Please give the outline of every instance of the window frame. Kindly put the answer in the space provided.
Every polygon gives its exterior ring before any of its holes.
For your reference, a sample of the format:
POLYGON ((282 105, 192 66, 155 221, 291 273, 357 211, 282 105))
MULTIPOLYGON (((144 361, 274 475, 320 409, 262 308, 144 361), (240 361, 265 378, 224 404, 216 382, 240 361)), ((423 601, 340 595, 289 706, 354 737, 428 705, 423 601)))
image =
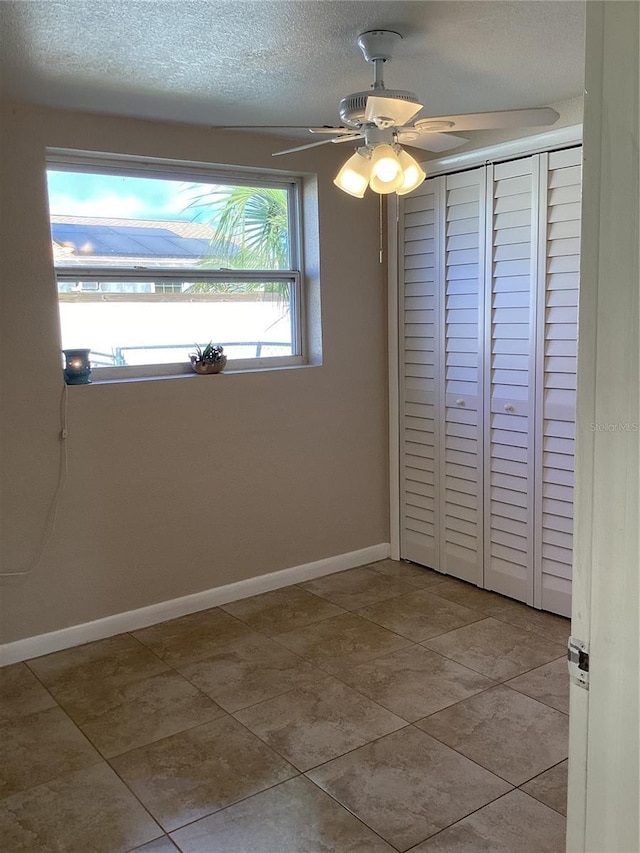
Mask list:
MULTIPOLYGON (((164 280, 246 282, 282 280, 290 282, 291 286, 292 354, 285 356, 258 357, 229 359, 226 372, 275 369, 307 364, 305 318, 305 285, 303 246, 302 197, 303 183, 300 175, 268 169, 259 170, 197 162, 134 157, 125 155, 87 153, 70 149, 47 149, 45 169, 93 174, 111 174, 126 177, 142 177, 208 183, 232 186, 251 186, 284 189, 287 193, 289 230, 288 235, 289 269, 254 270, 139 267, 56 266, 52 257, 52 262, 56 283, 67 281, 139 281, 156 283, 164 280)), ((188 375, 195 375, 187 361, 160 364, 92 367, 92 379, 97 382, 188 375)), ((160 301, 174 294, 159 293, 160 301)), ((60 305, 60 291, 56 293, 60 305)))

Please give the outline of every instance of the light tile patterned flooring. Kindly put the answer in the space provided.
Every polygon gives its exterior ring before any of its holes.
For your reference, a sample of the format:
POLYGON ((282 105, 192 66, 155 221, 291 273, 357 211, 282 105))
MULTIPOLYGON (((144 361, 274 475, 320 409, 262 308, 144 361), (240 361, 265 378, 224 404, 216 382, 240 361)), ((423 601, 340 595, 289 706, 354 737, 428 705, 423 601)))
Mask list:
POLYGON ((460 853, 562 853, 564 849, 568 713, 568 682, 565 653, 570 622, 410 564, 387 560, 0 669, 0 844, 5 853, 177 853, 460 853))

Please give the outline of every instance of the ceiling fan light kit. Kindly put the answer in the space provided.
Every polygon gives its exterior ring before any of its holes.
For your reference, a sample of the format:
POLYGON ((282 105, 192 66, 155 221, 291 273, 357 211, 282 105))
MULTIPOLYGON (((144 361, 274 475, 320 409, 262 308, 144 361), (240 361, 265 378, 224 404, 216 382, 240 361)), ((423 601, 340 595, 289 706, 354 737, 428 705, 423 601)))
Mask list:
POLYGON ((360 34, 357 41, 366 61, 374 65, 374 81, 370 91, 352 93, 341 100, 339 108, 340 118, 345 126, 333 128, 309 128, 312 133, 335 133, 331 138, 281 151, 276 155, 287 154, 328 143, 358 142, 363 139, 365 144, 345 162, 334 179, 334 184, 348 194, 362 199, 367 188, 382 195, 394 192, 404 195, 414 190, 424 181, 426 174, 417 161, 400 146, 403 142, 428 151, 440 152, 453 149, 468 142, 467 138, 453 135, 447 131, 475 130, 552 125, 560 116, 552 108, 539 108, 447 116, 416 118, 424 108, 414 93, 402 90, 386 89, 383 80, 383 64, 391 59, 393 50, 403 37, 395 31, 375 30, 360 34))
POLYGON ((373 146, 360 148, 340 169, 333 183, 345 192, 358 198, 363 198, 367 187, 380 194, 389 194, 395 191, 399 195, 404 195, 412 191, 425 179, 426 175, 416 160, 397 144, 379 143, 373 146))

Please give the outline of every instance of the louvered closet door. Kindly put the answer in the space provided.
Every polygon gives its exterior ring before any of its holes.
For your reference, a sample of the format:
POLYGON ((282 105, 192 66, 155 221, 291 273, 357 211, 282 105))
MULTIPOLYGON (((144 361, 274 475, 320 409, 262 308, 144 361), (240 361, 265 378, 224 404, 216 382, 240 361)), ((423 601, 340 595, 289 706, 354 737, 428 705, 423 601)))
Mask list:
POLYGON ((581 148, 541 155, 541 232, 546 235, 540 265, 538 315, 538 346, 536 466, 536 542, 535 555, 536 607, 569 616, 571 608, 575 411, 576 399, 577 321, 579 281, 581 192, 581 148))
POLYGON ((400 528, 402 557, 434 568, 438 568, 439 530, 436 506, 438 495, 438 477, 436 451, 440 437, 437 415, 438 391, 436 380, 440 362, 437 318, 440 308, 438 278, 440 230, 437 212, 440 208, 441 178, 426 182, 417 192, 404 200, 400 250, 400 399, 401 513, 400 528))
POLYGON ((440 379, 441 394, 439 412, 443 424, 440 448, 440 569, 453 576, 482 586, 483 580, 483 499, 482 488, 483 466, 483 377, 482 364, 484 295, 485 168, 457 174, 444 178, 444 202, 441 251, 445 261, 441 274, 444 302, 441 313, 441 345, 444 352, 444 375, 440 379))
POLYGON ((533 228, 538 189, 538 156, 492 166, 487 169, 488 195, 492 194, 491 219, 487 227, 486 357, 489 361, 488 368, 485 420, 485 544, 484 577, 485 587, 533 605, 534 421, 535 384, 535 292, 537 253, 537 228, 533 228))

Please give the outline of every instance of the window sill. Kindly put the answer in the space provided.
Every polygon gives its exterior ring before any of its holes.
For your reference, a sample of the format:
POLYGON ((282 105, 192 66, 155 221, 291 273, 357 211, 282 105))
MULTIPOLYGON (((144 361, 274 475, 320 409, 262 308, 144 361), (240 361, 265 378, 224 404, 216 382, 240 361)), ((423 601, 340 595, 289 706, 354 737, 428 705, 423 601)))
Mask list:
MULTIPOLYGON (((126 384, 153 381, 160 381, 185 379, 190 380, 203 378, 198 374, 192 371, 183 373, 159 374, 143 376, 133 376, 93 378, 90 383, 82 385, 71 385, 66 387, 84 387, 126 384)), ((255 373, 278 372, 318 367, 322 364, 308 363, 300 364, 264 366, 249 368, 227 368, 222 372, 210 375, 221 377, 255 373)))

